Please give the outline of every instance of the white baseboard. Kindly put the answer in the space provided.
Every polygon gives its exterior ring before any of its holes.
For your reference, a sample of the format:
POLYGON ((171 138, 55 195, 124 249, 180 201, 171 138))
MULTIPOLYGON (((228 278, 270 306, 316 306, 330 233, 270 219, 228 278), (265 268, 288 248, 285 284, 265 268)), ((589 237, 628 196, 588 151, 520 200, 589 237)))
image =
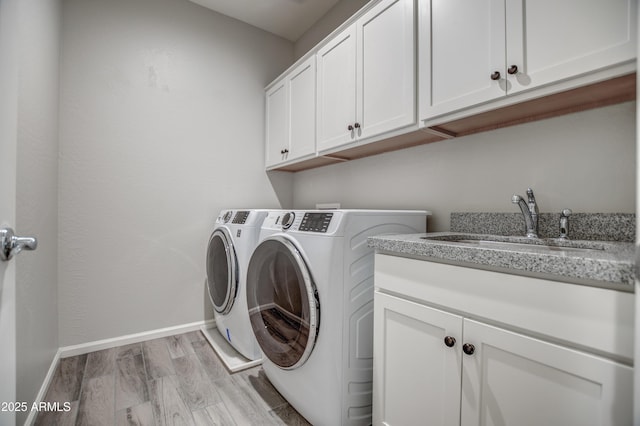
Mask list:
MULTIPOLYGON (((46 376, 34 402, 38 403, 42 402, 51 383, 60 360, 63 358, 85 354, 91 352, 144 341, 199 330, 203 327, 211 327, 215 326, 215 319, 202 321, 176 326, 153 330, 145 332, 132 334, 114 338, 100 340, 72 346, 60 347, 56 353, 52 361, 46 376)), ((24 424, 28 426, 33 424, 37 415, 37 411, 31 411, 24 424)))
POLYGON ((61 358, 80 355, 99 350, 107 349, 119 346, 136 343, 157 338, 165 337, 192 331, 200 330, 202 326, 210 326, 215 324, 215 320, 202 321, 176 326, 159 329, 112 338, 106 339, 75 345, 63 347, 60 348, 61 354, 61 358))
MULTIPOLYGON (((52 381, 56 371, 58 365, 61 358, 61 351, 59 348, 52 361, 48 371, 46 375, 42 385, 38 393, 34 402, 39 403, 44 400, 47 391, 52 381)), ((31 410, 24 424, 30 426, 35 422, 38 411, 31 410)))

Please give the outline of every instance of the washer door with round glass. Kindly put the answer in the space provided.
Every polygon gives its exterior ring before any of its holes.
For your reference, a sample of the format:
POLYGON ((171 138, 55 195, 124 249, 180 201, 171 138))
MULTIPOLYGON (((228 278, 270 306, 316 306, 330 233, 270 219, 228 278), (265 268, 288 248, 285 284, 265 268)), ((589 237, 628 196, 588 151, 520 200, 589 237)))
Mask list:
POLYGON ((208 243, 207 256, 207 287, 210 298, 216 312, 222 314, 226 314, 230 311, 235 299, 238 286, 238 263, 232 241, 228 232, 225 228, 217 228, 212 234, 208 243))
POLYGON ((279 236, 273 236, 262 242, 253 253, 249 265, 247 279, 247 300, 251 324, 257 340, 265 356, 278 367, 285 369, 293 369, 303 365, 311 354, 318 334, 320 314, 317 291, 307 266, 300 252, 289 239, 279 236))

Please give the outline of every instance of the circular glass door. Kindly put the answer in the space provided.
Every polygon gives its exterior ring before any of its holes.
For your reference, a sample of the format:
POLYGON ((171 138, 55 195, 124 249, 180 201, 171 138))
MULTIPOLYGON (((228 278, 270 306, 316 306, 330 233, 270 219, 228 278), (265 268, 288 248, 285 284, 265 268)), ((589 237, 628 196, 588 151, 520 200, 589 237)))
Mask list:
POLYGON ((236 296, 238 275, 238 265, 232 241, 228 232, 225 228, 217 228, 212 234, 208 243, 207 256, 207 285, 208 293, 215 310, 222 314, 228 313, 233 305, 236 296))
POLYGON ((318 334, 320 313, 318 297, 315 285, 303 258, 293 243, 284 237, 274 236, 262 242, 255 250, 249 264, 247 279, 247 300, 251 324, 257 340, 265 356, 275 364, 284 369, 291 369, 301 366, 311 354, 318 334))

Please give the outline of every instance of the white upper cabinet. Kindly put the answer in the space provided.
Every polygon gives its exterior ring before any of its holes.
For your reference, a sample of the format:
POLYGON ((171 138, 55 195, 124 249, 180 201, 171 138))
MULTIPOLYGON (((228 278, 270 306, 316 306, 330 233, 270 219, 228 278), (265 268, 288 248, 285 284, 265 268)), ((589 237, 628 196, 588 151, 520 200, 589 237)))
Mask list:
POLYGON ((635 82, 637 34, 637 0, 373 0, 315 47, 266 89, 266 169, 297 171, 449 138, 635 99, 635 82))
POLYGON ((580 76, 634 60, 636 56, 636 0, 428 0, 421 2, 420 21, 421 118, 425 119, 479 104, 498 98, 580 76))
POLYGON ((300 64, 283 78, 268 89, 266 93, 266 168, 272 167, 284 163, 315 155, 315 138, 316 134, 315 121, 316 117, 315 108, 316 102, 315 87, 315 57, 312 56, 300 64))
POLYGON ((317 54, 318 78, 317 141, 318 151, 328 150, 358 140, 375 136, 410 125, 415 123, 415 47, 414 0, 382 0, 368 11, 353 24, 320 48, 317 54))
POLYGON ((632 0, 506 0, 506 68, 507 92, 512 93, 551 83, 635 59, 636 55, 637 0, 632 0))
POLYGON ((316 89, 315 82, 316 76, 315 57, 310 57, 293 71, 288 79, 289 97, 290 106, 289 111, 290 147, 290 158, 301 158, 315 153, 316 127, 316 89))
POLYGON ((370 137, 415 123, 416 116, 415 71, 415 25, 414 0, 386 0, 358 20, 356 37, 358 44, 357 67, 360 80, 358 85, 357 122, 361 124, 362 132, 357 135, 361 138, 370 137))
POLYGON ((423 17, 420 30, 426 38, 420 40, 421 67, 424 77, 422 81, 428 98, 420 100, 428 107, 425 114, 429 116, 436 115, 503 96, 505 92, 496 81, 491 80, 490 75, 496 68, 496 64, 502 64, 497 71, 503 71, 505 62, 504 41, 505 37, 504 14, 504 0, 432 0, 424 2, 421 12, 423 17))
POLYGON ((317 86, 318 90, 317 125, 317 143, 319 151, 351 141, 355 138, 354 125, 356 121, 356 35, 355 26, 351 26, 334 38, 317 52, 317 86))
POLYGON ((286 88, 286 83, 283 79, 266 91, 266 134, 265 163, 267 167, 275 165, 283 161, 285 154, 284 150, 289 148, 288 133, 288 111, 286 88))

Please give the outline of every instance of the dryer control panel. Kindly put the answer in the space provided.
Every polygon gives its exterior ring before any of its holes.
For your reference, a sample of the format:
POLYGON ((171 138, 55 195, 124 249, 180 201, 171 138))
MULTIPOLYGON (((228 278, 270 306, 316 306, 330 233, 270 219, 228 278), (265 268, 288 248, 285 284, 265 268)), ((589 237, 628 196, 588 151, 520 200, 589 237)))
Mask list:
POLYGON ((341 233, 341 229, 342 219, 344 215, 341 211, 296 210, 294 211, 271 211, 264 220, 261 227, 263 231, 267 230, 290 233, 300 232, 309 233, 325 236, 340 236, 335 233, 341 233))
POLYGON ((332 218, 334 213, 312 213, 308 212, 305 213, 298 230, 300 231, 317 232, 326 233, 328 229, 332 218))
POLYGON ((232 222, 234 224, 245 224, 250 213, 249 211, 237 211, 235 215, 232 222))

